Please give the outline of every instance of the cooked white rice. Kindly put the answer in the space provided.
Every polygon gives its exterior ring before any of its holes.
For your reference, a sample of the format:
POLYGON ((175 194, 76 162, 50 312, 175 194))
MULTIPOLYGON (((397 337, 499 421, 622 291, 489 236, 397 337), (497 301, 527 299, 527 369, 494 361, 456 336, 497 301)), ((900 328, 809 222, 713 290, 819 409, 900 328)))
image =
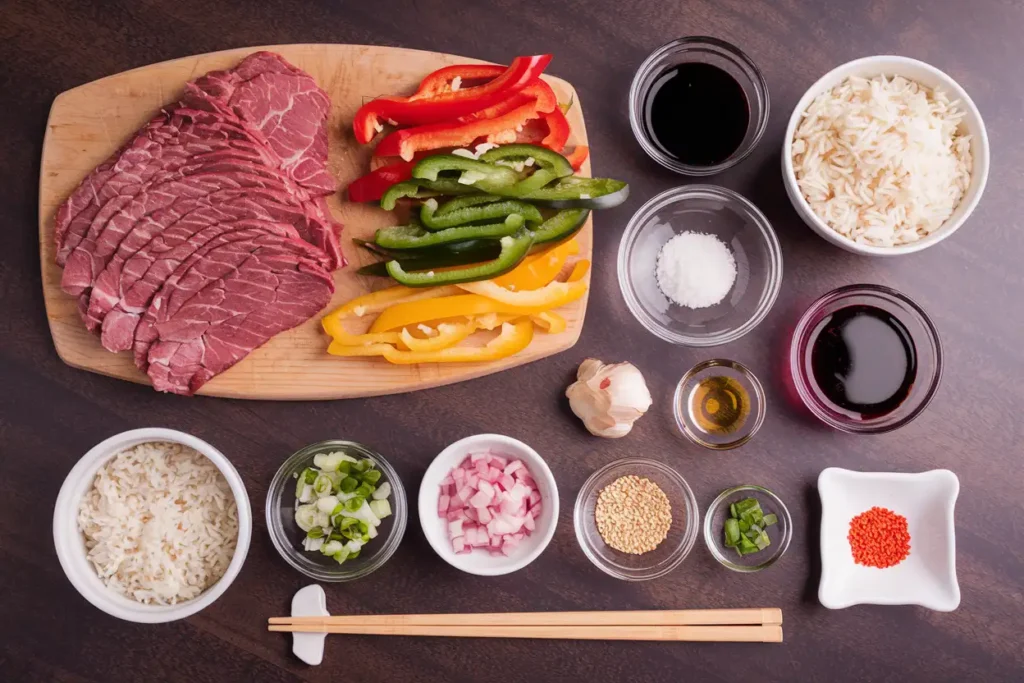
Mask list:
POLYGON ((941 89, 931 89, 904 78, 879 76, 869 79, 852 77, 814 99, 797 128, 792 145, 793 163, 799 188, 817 216, 838 233, 860 243, 876 246, 891 246, 913 243, 939 228, 950 217, 966 193, 971 180, 972 160, 969 137, 959 127, 963 114, 941 89))
POLYGON ((234 553, 238 534, 237 506, 229 485, 220 471, 209 459, 190 447, 168 442, 150 442, 122 451, 108 461, 98 472, 79 509, 78 525, 84 535, 90 561, 106 587, 145 604, 171 605, 197 597, 224 574, 234 553))

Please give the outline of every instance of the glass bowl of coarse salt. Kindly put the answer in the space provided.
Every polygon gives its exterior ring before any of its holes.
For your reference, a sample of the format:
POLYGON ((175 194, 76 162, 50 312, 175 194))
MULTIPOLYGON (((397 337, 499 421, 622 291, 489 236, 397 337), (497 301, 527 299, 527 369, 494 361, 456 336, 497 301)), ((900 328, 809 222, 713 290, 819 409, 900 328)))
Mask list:
POLYGON ((618 256, 618 279, 624 298, 633 315, 652 333, 665 340, 681 346, 708 347, 734 341, 753 329, 767 314, 777 298, 782 278, 782 257, 779 242, 768 220, 749 200, 726 188, 710 185, 689 185, 665 191, 648 201, 631 219, 622 236, 618 256))

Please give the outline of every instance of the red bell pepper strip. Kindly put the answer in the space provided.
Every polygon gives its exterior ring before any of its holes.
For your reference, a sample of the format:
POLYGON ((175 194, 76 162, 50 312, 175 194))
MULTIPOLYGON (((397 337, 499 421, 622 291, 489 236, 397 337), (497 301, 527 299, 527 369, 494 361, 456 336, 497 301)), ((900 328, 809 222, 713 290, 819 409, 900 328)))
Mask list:
POLYGON ((571 154, 565 156, 567 160, 568 160, 575 171, 579 171, 582 165, 586 160, 589 154, 589 147, 584 145, 577 145, 571 154))
POLYGON ((409 99, 421 99, 449 90, 454 79, 458 77, 464 82, 469 81, 494 79, 502 74, 508 68, 502 65, 482 64, 463 64, 444 67, 433 72, 424 78, 421 82, 418 91, 409 99))
POLYGON ((380 142, 375 151, 378 156, 399 156, 405 160, 412 160, 416 152, 451 147, 462 147, 470 145, 479 138, 486 138, 487 142, 502 144, 514 142, 517 134, 517 128, 540 115, 536 110, 537 101, 532 99, 526 103, 507 113, 493 118, 461 122, 433 124, 398 130, 389 134, 380 142))
POLYGON ((540 142, 541 145, 555 151, 560 152, 564 149, 569 137, 570 131, 569 123, 560 108, 557 105, 552 111, 546 112, 543 118, 548 127, 548 133, 540 142))
POLYGON ((528 86, 499 103, 487 108, 459 118, 459 122, 467 122, 495 118, 503 115, 536 99, 536 111, 540 114, 546 114, 559 109, 556 95, 548 84, 538 78, 528 86))
POLYGON ((349 201, 357 203, 379 201, 385 192, 393 185, 410 179, 416 161, 402 161, 380 167, 352 182, 347 189, 349 201))
POLYGON ((540 75, 551 59, 551 55, 538 55, 530 57, 517 57, 501 75, 484 85, 442 93, 416 100, 398 97, 381 97, 364 104, 357 112, 353 122, 353 128, 356 139, 363 144, 368 143, 382 127, 381 120, 408 125, 430 124, 455 119, 492 106, 524 88, 540 75))

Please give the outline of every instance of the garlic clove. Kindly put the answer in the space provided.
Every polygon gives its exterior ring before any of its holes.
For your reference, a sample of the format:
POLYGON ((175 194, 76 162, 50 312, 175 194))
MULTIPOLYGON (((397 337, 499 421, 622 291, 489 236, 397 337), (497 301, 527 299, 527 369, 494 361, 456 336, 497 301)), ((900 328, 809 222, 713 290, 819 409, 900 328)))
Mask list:
POLYGON ((577 380, 566 391, 572 411, 583 421, 584 425, 592 434, 608 438, 619 438, 629 433, 634 422, 648 410, 652 403, 652 398, 640 371, 630 363, 626 362, 607 365, 596 359, 588 358, 582 362, 577 372, 577 380))

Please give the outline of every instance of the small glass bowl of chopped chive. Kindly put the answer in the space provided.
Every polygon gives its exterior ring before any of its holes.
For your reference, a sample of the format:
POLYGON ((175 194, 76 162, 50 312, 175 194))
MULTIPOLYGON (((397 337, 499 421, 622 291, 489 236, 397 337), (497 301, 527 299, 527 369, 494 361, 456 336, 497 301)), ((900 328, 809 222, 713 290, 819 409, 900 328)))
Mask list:
POLYGON ((406 494, 396 471, 381 455, 358 443, 340 440, 329 440, 307 446, 287 459, 271 481, 266 503, 266 519, 272 542, 286 562, 303 574, 318 581, 339 582, 361 578, 381 567, 396 551, 406 528, 408 509, 406 494))
POLYGON ((711 553, 720 564, 734 571, 748 573, 757 572, 770 566, 783 556, 788 548, 792 537, 792 520, 788 510, 780 498, 768 489, 754 485, 742 485, 725 490, 712 502, 705 515, 703 532, 706 544, 711 553))
POLYGON ((674 188, 653 197, 633 215, 623 233, 619 246, 617 272, 621 292, 632 314, 650 333, 673 344, 692 347, 711 347, 734 341, 751 331, 767 316, 780 291, 783 269, 781 247, 772 226, 762 212, 746 198, 729 189, 712 185, 688 185, 674 188))
POLYGON ((639 458, 625 458, 611 463, 599 469, 585 482, 578 495, 574 510, 574 523, 577 539, 585 555, 603 572, 625 581, 643 581, 664 576, 677 567, 690 554, 699 531, 700 519, 696 498, 685 480, 675 469, 657 461, 639 458))

